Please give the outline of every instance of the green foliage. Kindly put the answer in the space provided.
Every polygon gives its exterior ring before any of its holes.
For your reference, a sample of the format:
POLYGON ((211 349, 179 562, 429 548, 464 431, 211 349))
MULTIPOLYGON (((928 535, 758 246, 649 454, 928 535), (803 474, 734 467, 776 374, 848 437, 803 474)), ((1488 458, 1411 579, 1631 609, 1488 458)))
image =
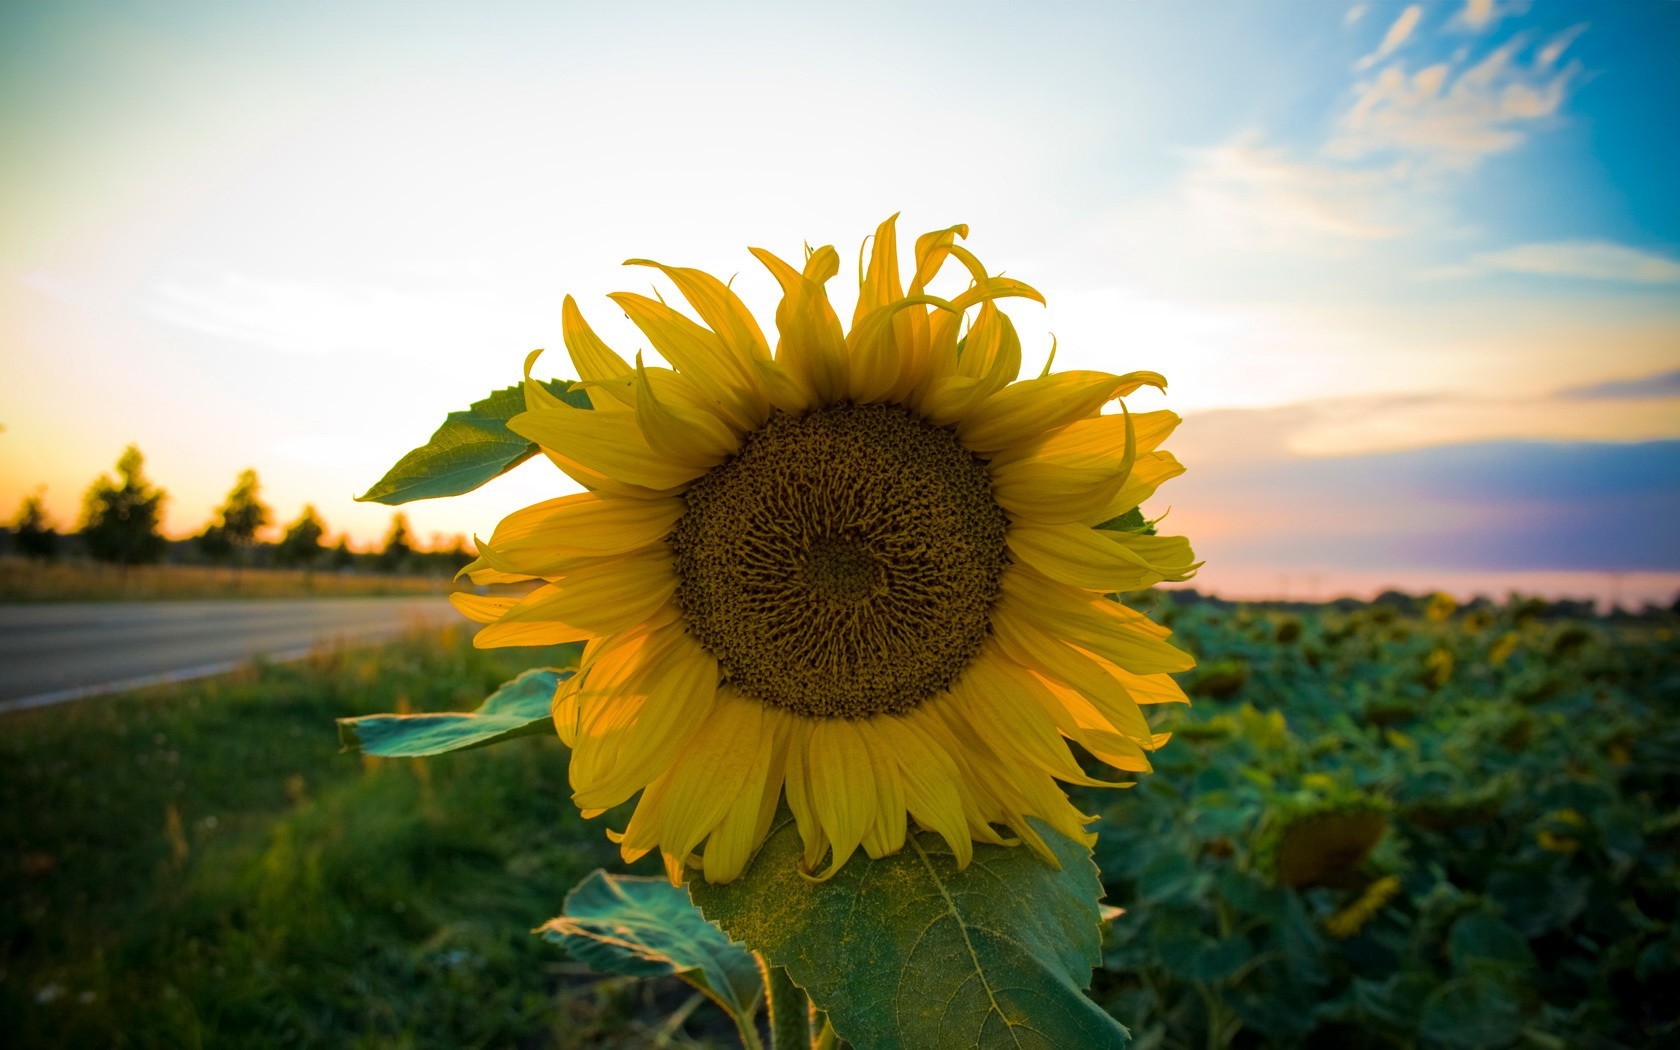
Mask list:
POLYGON ((643 977, 671 974, 685 980, 727 1012, 742 1033, 752 1033, 763 990, 763 979, 756 959, 701 916, 684 890, 670 885, 665 879, 615 875, 597 869, 567 895, 563 914, 539 927, 539 934, 597 971, 643 977))
POLYGON ((1105 530, 1142 533, 1148 535, 1156 535, 1155 525, 1144 517, 1140 508, 1133 508, 1124 514, 1100 523, 1096 528, 1105 530))
POLYGON ((389 572, 396 571, 412 556, 413 550, 408 522, 405 515, 399 512, 393 516, 392 524, 377 559, 382 569, 389 572))
MULTIPOLYGON (((571 672, 551 668, 529 670, 499 687, 475 711, 463 713, 380 714, 338 719, 340 740, 345 749, 382 757, 420 758, 486 746, 520 736, 553 733, 551 703, 558 686, 571 672)), ((570 666, 575 666, 582 645, 574 644, 564 648, 570 666)))
POLYGON ((143 472, 144 459, 137 446, 127 446, 117 463, 118 479, 103 476, 95 481, 84 497, 82 536, 90 554, 98 560, 123 564, 150 564, 160 559, 167 546, 159 528, 166 493, 152 485, 143 472))
POLYGON ((1659 1046, 1680 1034, 1680 1008, 1663 989, 1680 975, 1680 649, 1673 615, 1638 620, 1558 619, 1556 610, 1530 600, 1466 609, 1389 593, 1378 606, 1280 611, 1158 598, 1155 611, 1202 660, 1195 708, 1151 712, 1174 741, 1154 755, 1157 770, 1124 796, 1081 795, 1088 811, 1102 813, 1096 855, 1112 900, 1127 910, 1112 925, 1093 995, 1156 1045, 1386 1047, 1659 1046))
POLYGON ((7 1046, 172 1048, 399 1047, 422 1050, 515 1046, 533 1050, 733 1047, 736 1035, 723 1014, 701 1009, 679 1027, 665 1023, 692 992, 674 978, 649 983, 583 974, 528 931, 554 913, 569 887, 597 867, 619 863, 598 822, 584 822, 566 794, 566 751, 556 740, 531 737, 464 754, 401 763, 341 753, 329 724, 335 715, 401 708, 469 710, 527 661, 563 662, 562 653, 476 649, 464 631, 421 634, 389 646, 331 651, 297 664, 261 666, 248 674, 7 715, 0 743, 0 900, 0 1028, 7 1046))
POLYGON ((942 839, 927 833, 913 835, 902 852, 879 861, 855 860, 821 883, 798 873, 803 848, 792 817, 785 812, 742 878, 726 885, 692 882, 691 894, 706 917, 786 971, 828 1015, 838 1035, 856 1045, 874 1048, 971 1047, 1118 1047, 1126 1045, 1126 1031, 1082 993, 1099 955, 1098 878, 1088 850, 1039 826, 1061 863, 1058 871, 1027 849, 975 845, 973 862, 960 872, 942 839))
POLYGON ((270 510, 260 499, 260 482, 254 469, 245 469, 238 477, 224 504, 218 512, 222 530, 236 547, 248 546, 254 541, 257 531, 270 522, 270 510))
POLYGON ((298 519, 287 527, 276 549, 276 561, 283 566, 310 566, 325 552, 321 542, 327 530, 314 505, 305 505, 298 519))
MULTIPOLYGON (((472 490, 503 474, 536 454, 538 446, 506 429, 506 422, 526 409, 521 387, 502 389, 472 404, 468 410, 451 413, 427 443, 405 454, 360 500, 396 505, 416 500, 458 495, 472 490)), ((549 380, 544 386, 576 408, 590 408, 586 395, 567 380, 549 380)))
POLYGON ((24 499, 13 527, 13 543, 18 553, 30 558, 47 559, 57 556, 59 536, 46 513, 41 493, 37 492, 24 499))

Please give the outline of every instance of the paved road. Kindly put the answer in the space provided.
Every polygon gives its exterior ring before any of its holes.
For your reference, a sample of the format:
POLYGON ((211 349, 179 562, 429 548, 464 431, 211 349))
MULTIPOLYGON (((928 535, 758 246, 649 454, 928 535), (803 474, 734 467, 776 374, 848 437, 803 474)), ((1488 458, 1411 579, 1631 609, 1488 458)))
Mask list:
POLYGON ((0 604, 0 711, 35 706, 147 684, 224 673, 259 655, 292 659, 316 645, 338 639, 369 640, 394 634, 419 621, 445 623, 459 619, 443 597, 399 597, 141 602, 0 604))

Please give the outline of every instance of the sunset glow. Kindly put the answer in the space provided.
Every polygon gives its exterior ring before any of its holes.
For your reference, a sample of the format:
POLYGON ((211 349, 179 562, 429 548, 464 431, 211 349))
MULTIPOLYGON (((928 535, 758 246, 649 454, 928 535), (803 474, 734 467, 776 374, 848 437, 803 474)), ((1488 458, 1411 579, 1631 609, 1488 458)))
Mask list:
MULTIPOLYGON (((530 349, 559 346, 559 302, 570 292, 608 341, 629 353, 647 345, 604 293, 648 289, 649 273, 618 266, 633 255, 727 275, 761 319, 773 316, 776 286, 745 250, 835 243, 849 269, 866 234, 894 211, 907 231, 971 223, 978 255, 1043 290, 1049 305, 1008 304, 1034 368, 1055 344, 1057 368, 1157 369, 1173 386, 1133 404, 1185 413, 1174 514, 1209 562, 1200 586, 1243 588, 1297 566, 1335 572, 1680 572, 1680 540, 1654 524, 1680 515, 1680 163, 1672 56, 1680 31, 1675 5, 918 5, 890 37, 850 8, 602 11, 550 6, 11 5, 0 16, 0 112, 9 161, 0 175, 0 515, 42 485, 58 527, 73 528, 83 490, 132 441, 169 495, 167 530, 181 537, 200 530, 241 469, 255 467, 282 522, 313 502, 332 530, 369 544, 387 529, 390 509, 352 501, 469 391, 510 386, 530 349), (921 43, 938 33, 960 66, 932 66, 921 43)), ((515 508, 576 487, 540 460, 467 497, 407 508, 417 535, 473 533, 515 508)))

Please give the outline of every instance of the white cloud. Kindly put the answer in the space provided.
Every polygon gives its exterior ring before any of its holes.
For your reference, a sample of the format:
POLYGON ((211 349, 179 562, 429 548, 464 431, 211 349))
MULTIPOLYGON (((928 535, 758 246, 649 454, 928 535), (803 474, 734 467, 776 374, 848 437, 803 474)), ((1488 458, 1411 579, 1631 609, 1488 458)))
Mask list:
POLYGON ((1555 65, 1564 52, 1573 41, 1588 29, 1587 23, 1579 23, 1557 34, 1537 52, 1535 65, 1537 69, 1549 69, 1555 65))
POLYGON ((1248 136, 1223 146, 1191 152, 1192 164, 1183 182, 1184 201, 1197 221, 1226 231, 1229 239, 1263 247, 1279 246, 1302 237, 1369 240, 1393 237, 1403 230, 1388 198, 1394 186, 1394 173, 1379 169, 1360 170, 1292 160, 1285 151, 1260 146, 1257 136, 1248 136))
POLYGON ((1527 66, 1516 59, 1527 43, 1519 35, 1460 72, 1453 62, 1435 63, 1409 74, 1401 63, 1385 67, 1372 79, 1359 85, 1354 103, 1342 117, 1336 135, 1325 147, 1329 155, 1350 159, 1395 152, 1412 155, 1442 168, 1470 169, 1486 156, 1512 149, 1523 142, 1532 128, 1556 115, 1579 68, 1575 63, 1559 71, 1552 68, 1562 48, 1558 47, 1547 62, 1545 52, 1527 66))
POLYGON ((288 353, 319 357, 349 349, 423 355, 441 348, 483 345, 499 336, 516 339, 515 330, 497 330, 496 318, 509 316, 506 304, 490 290, 452 282, 447 288, 405 289, 367 285, 278 280, 225 272, 220 275, 176 278, 156 283, 139 294, 135 302, 141 311, 165 322, 210 335, 288 353))
POLYGON ((1476 255, 1466 267, 1454 269, 1453 274, 1502 271, 1513 273, 1627 283, 1670 284, 1680 283, 1680 260, 1605 241, 1571 240, 1521 245, 1476 255))
POLYGON ((1358 23, 1362 18, 1368 9, 1368 4, 1361 2, 1353 5, 1344 13, 1343 22, 1344 26, 1351 27, 1358 23))
POLYGON ((1357 70, 1364 70, 1386 58, 1407 42, 1420 22, 1422 14, 1422 6, 1414 4, 1406 8, 1391 25, 1376 49, 1359 60, 1354 67, 1357 70))
POLYGON ((1460 12, 1455 16, 1450 24, 1454 28, 1460 28, 1473 32, 1480 32, 1490 28, 1507 15, 1513 13, 1512 5, 1501 5, 1495 0, 1467 0, 1460 12))

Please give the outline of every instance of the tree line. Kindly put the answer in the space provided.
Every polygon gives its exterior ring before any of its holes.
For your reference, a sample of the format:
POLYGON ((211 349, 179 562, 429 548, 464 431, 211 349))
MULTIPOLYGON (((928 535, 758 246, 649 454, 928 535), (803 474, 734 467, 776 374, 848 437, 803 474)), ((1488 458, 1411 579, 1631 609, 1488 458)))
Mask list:
POLYGON ((277 542, 261 542, 257 534, 274 521, 272 509, 261 500, 261 482, 255 469, 242 470, 225 500, 200 533, 184 541, 170 541, 160 530, 168 494, 145 475, 143 454, 130 444, 116 462, 115 475, 100 475, 84 494, 79 525, 71 532, 61 532, 47 515, 40 490, 24 499, 9 532, 13 551, 28 558, 49 559, 78 553, 97 561, 121 565, 145 565, 164 561, 232 566, 423 573, 453 572, 473 558, 462 535, 454 536, 452 544, 418 548, 405 515, 396 513, 381 546, 373 551, 353 551, 345 534, 329 546, 327 527, 314 505, 304 505, 297 519, 285 525, 277 542))

